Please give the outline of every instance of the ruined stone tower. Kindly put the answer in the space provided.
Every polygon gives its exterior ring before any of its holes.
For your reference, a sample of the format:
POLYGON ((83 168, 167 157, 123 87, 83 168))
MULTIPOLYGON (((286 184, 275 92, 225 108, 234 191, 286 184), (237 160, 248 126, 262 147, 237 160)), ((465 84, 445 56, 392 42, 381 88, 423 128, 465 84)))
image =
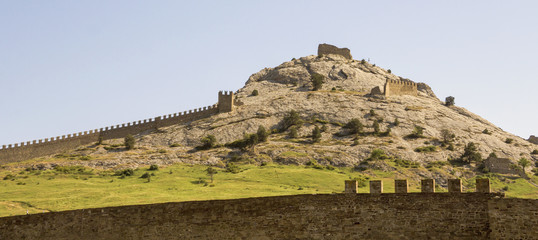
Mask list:
POLYGON ((229 112, 233 111, 233 107, 234 93, 231 91, 219 91, 218 98, 218 112, 221 113, 225 112, 229 112))

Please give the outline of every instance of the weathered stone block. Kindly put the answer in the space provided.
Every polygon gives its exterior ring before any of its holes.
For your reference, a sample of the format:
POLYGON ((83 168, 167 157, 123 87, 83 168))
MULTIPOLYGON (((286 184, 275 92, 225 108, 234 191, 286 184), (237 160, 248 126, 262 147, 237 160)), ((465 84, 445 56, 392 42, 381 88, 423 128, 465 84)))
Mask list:
POLYGON ((491 192, 490 187, 490 182, 488 178, 477 178, 476 181, 476 192, 485 193, 489 193, 491 192))
POLYGON ((408 183, 406 179, 402 179, 404 180, 395 180, 395 193, 407 193, 408 191, 408 183))
POLYGON ((358 181, 356 180, 345 180, 345 193, 357 193, 358 191, 358 181))
POLYGON ((371 180, 370 183, 370 193, 383 193, 383 184, 381 180, 371 180))
POLYGON ((421 180, 421 192, 426 193, 431 193, 435 192, 435 180, 433 179, 425 179, 421 180))
POLYGON ((462 191, 462 186, 461 179, 448 179, 448 192, 461 193, 462 191))

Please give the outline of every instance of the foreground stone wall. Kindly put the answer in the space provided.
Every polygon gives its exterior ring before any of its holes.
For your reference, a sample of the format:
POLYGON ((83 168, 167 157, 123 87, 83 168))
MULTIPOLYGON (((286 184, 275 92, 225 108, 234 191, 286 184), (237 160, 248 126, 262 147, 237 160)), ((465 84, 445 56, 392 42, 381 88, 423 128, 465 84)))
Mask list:
POLYGON ((220 91, 218 97, 218 104, 202 108, 166 115, 144 120, 98 129, 55 137, 7 145, 3 145, 0 149, 0 164, 5 164, 58 153, 75 148, 79 146, 97 142, 101 138, 105 140, 118 138, 122 138, 130 134, 135 135, 150 130, 205 118, 218 113, 233 111, 233 93, 220 91))
POLYGON ((257 239, 427 239, 431 238, 444 239, 489 239, 493 236, 502 236, 504 229, 510 232, 510 238, 522 238, 526 236, 537 236, 538 227, 536 213, 538 209, 538 200, 498 199, 498 195, 482 193, 393 193, 389 194, 340 194, 302 195, 226 200, 170 203, 80 210, 0 218, 0 239, 257 239), (528 220, 529 224, 520 225, 528 220))

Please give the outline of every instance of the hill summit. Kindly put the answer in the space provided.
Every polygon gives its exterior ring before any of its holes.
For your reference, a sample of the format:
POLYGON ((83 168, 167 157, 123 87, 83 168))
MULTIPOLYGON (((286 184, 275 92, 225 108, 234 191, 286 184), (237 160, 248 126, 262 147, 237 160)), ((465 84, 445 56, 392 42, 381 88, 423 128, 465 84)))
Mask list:
MULTIPOLYGON (((136 167, 141 164, 169 164, 177 162, 212 165, 224 167, 231 162, 245 161, 258 164, 269 162, 284 164, 305 164, 325 166, 352 167, 361 171, 372 169, 387 171, 397 171, 401 176, 410 178, 431 177, 443 185, 449 177, 473 177, 476 173, 490 171, 493 166, 484 165, 483 159, 490 157, 497 159, 505 159, 504 168, 517 168, 516 162, 523 157, 532 163, 538 160, 537 155, 532 153, 538 146, 503 130, 477 115, 455 105, 452 98, 447 102, 440 101, 429 86, 395 75, 390 71, 363 60, 352 59, 350 50, 320 43, 317 54, 287 61, 273 68, 265 68, 249 77, 244 87, 233 93, 233 106, 229 106, 232 111, 216 114, 205 118, 141 133, 135 136, 137 148, 128 152, 120 151, 122 139, 105 141, 105 145, 91 145, 59 156, 85 156, 94 160, 88 161, 72 161, 66 164, 78 164, 101 168, 136 167), (258 139, 260 131, 267 132, 267 139, 258 139), (434 172, 423 168, 432 166, 440 168, 434 172), (400 167, 410 170, 400 171, 400 167)), ((534 167, 533 163, 524 170, 531 171, 534 167)))

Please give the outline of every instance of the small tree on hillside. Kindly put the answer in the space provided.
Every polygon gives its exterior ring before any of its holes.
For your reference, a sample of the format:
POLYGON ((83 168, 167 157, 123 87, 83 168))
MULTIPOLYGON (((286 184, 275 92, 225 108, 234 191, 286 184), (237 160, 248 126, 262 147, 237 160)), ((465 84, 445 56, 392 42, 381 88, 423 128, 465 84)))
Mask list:
POLYGON ((358 134, 362 133, 363 127, 363 126, 359 119, 357 118, 352 118, 344 127, 344 128, 349 129, 350 133, 353 134, 358 134))
POLYGON ((312 141, 315 143, 320 141, 322 136, 321 133, 321 131, 319 127, 317 126, 316 125, 312 132, 312 141))
POLYGON ((454 140, 455 136, 450 130, 446 129, 442 129, 441 132, 441 136, 443 140, 443 143, 447 144, 452 141, 454 140))
POLYGON ((478 151, 476 144, 472 142, 471 142, 467 144, 464 149, 464 153, 462 154, 461 159, 464 162, 470 163, 473 162, 478 162, 482 160, 481 154, 478 151))
POLYGON ((374 134, 377 135, 380 133, 380 126, 378 120, 374 120, 373 124, 374 134))
POLYGON ((325 77, 322 75, 317 73, 313 73, 311 76, 311 80, 313 85, 313 91, 317 91, 317 90, 321 89, 322 85, 323 85, 323 81, 325 77))
POLYGON ((211 181, 211 183, 213 183, 213 176, 219 172, 215 169, 211 167, 208 167, 206 170, 208 176, 209 174, 211 181))
POLYGON ((294 110, 290 110, 292 111, 287 112, 284 117, 281 123, 281 131, 285 131, 286 130, 292 126, 300 126, 302 123, 303 122, 301 118, 300 117, 299 113, 294 110))
POLYGON ((268 138, 269 135, 267 131, 264 127, 260 125, 257 131, 258 141, 261 142, 266 142, 268 138))
POLYGON ((124 144, 127 150, 130 150, 135 148, 135 142, 136 144, 135 138, 131 135, 130 134, 128 135, 124 138, 124 144))

